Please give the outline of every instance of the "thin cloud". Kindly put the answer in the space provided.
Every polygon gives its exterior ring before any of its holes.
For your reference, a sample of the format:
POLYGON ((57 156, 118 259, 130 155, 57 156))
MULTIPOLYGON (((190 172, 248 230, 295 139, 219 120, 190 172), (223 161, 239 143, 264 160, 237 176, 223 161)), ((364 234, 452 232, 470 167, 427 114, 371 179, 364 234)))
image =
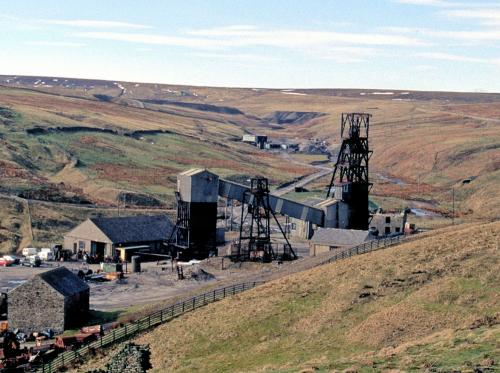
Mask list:
POLYGON ((185 47, 196 48, 215 48, 215 49, 227 46, 231 46, 231 43, 221 41, 212 39, 194 38, 185 37, 169 36, 154 34, 132 33, 126 33, 102 31, 92 31, 90 32, 83 32, 74 34, 74 36, 82 38, 98 39, 103 40, 118 41, 135 43, 157 45, 165 45, 185 47))
POLYGON ((415 5, 436 6, 450 6, 450 3, 446 1, 438 0, 393 0, 393 2, 403 4, 415 5))
POLYGON ((264 30, 248 25, 239 25, 226 27, 202 30, 191 30, 180 36, 173 36, 157 34, 134 33, 102 31, 90 31, 73 34, 77 37, 147 44, 168 45, 192 48, 211 49, 258 46, 283 48, 304 50, 313 47, 363 46, 385 46, 416 47, 430 44, 411 36, 379 33, 349 33, 305 30, 264 30))
POLYGON ((427 44, 414 37, 390 34, 364 33, 350 33, 306 30, 289 30, 285 29, 269 30, 264 30, 253 27, 229 26, 209 29, 193 30, 188 32, 189 35, 201 37, 217 37, 224 41, 230 41, 236 44, 243 45, 260 45, 291 48, 312 45, 344 44, 365 45, 417 46, 427 44))
POLYGON ((119 28, 126 29, 148 29, 152 28, 151 26, 140 24, 126 22, 103 20, 105 21, 97 20, 89 20, 81 19, 65 20, 47 19, 39 20, 39 22, 47 24, 66 26, 72 27, 93 28, 108 28, 115 29, 119 28))
POLYGON ((202 58, 213 59, 220 59, 233 61, 254 62, 273 62, 281 60, 280 58, 267 56, 259 54, 247 53, 239 53, 235 54, 223 53, 195 53, 194 56, 202 58))
POLYGON ((56 41, 30 41, 25 43, 26 45, 35 46, 59 47, 68 47, 72 48, 79 47, 83 47, 87 45, 83 43, 72 42, 56 41))
POLYGON ((481 58, 465 56, 440 52, 423 52, 419 53, 416 53, 416 56, 430 59, 450 61, 459 62, 482 63, 491 64, 495 64, 497 60, 493 60, 481 58))
POLYGON ((451 18, 466 19, 474 19, 479 21, 483 24, 489 26, 500 26, 500 8, 484 8, 482 9, 468 9, 450 10, 442 13, 446 16, 451 18))

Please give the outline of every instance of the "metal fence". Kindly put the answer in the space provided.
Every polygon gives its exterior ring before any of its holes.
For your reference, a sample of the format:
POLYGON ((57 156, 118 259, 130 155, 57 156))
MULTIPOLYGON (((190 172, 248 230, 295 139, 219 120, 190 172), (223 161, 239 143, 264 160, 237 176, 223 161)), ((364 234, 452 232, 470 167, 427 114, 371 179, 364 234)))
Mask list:
POLYGON ((33 366, 33 371, 41 373, 50 373, 58 371, 58 369, 72 363, 91 352, 101 348, 109 346, 117 342, 128 338, 140 332, 159 325, 185 313, 211 303, 253 288, 263 283, 263 281, 252 282, 237 284, 207 292, 174 304, 164 309, 155 312, 147 316, 119 327, 115 329, 93 342, 75 350, 63 352, 51 361, 37 366, 33 366))
POLYGON ((338 260, 373 251, 383 248, 408 240, 408 236, 402 235, 380 239, 373 240, 365 242, 362 244, 349 248, 338 253, 326 260, 318 264, 318 266, 334 262, 338 260))
MULTIPOLYGON (((58 371, 58 369, 74 362, 92 351, 109 346, 117 342, 128 338, 138 333, 159 325, 187 312, 227 297, 253 288, 265 282, 263 281, 252 282, 237 284, 207 292, 177 303, 140 319, 126 324, 101 337, 97 340, 76 350, 63 352, 53 360, 33 368, 36 373, 50 373, 58 371)), ((401 235, 397 236, 369 241, 342 251, 322 262, 317 265, 320 266, 357 255, 378 250, 408 240, 408 236, 401 235)))

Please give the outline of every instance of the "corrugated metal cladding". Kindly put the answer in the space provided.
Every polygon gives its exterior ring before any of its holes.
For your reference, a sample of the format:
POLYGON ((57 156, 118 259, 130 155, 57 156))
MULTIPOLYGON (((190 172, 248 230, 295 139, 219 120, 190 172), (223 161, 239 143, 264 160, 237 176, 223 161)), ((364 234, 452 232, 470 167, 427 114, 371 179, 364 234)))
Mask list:
POLYGON ((219 187, 219 177, 215 174, 205 169, 191 169, 178 174, 178 188, 182 201, 200 203, 217 203, 219 187))
MULTIPOLYGON (((324 219, 324 211, 321 209, 309 206, 296 202, 280 197, 270 195, 269 198, 270 208, 275 212, 295 218, 307 221, 322 226, 324 219)), ((219 195, 230 199, 234 199, 242 202, 244 198, 244 192, 250 188, 230 181, 220 179, 219 184, 219 195)), ((247 203, 252 201, 243 201, 247 203)))

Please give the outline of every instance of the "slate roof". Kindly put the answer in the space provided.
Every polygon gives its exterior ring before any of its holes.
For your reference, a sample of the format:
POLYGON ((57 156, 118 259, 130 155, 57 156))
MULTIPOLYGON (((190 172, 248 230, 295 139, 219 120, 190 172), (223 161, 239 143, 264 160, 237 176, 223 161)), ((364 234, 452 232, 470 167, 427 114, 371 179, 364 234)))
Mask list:
POLYGON ((35 275, 39 277, 50 286, 64 296, 71 296, 79 293, 83 291, 89 290, 89 286, 87 284, 71 271, 65 267, 60 267, 35 275))
POLYGON ((334 246, 352 246, 360 244, 370 239, 371 237, 369 231, 357 230, 344 229, 330 228, 318 228, 314 233, 313 237, 311 238, 311 242, 316 244, 334 246))
POLYGON ((101 218, 91 218, 90 220, 115 244, 134 243, 166 240, 169 238, 174 226, 170 219, 165 215, 155 215, 153 216, 137 216, 123 217, 101 218))

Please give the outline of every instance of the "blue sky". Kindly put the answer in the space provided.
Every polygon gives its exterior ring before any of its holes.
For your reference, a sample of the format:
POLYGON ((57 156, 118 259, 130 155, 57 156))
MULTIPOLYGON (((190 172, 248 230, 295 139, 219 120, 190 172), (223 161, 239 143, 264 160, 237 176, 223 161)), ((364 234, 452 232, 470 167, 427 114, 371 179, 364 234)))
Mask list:
POLYGON ((26 0, 0 0, 0 74, 41 75, 180 84, 224 86, 296 88, 371 88, 500 92, 500 1, 446 0, 307 0, 210 0, 86 1, 26 0))

